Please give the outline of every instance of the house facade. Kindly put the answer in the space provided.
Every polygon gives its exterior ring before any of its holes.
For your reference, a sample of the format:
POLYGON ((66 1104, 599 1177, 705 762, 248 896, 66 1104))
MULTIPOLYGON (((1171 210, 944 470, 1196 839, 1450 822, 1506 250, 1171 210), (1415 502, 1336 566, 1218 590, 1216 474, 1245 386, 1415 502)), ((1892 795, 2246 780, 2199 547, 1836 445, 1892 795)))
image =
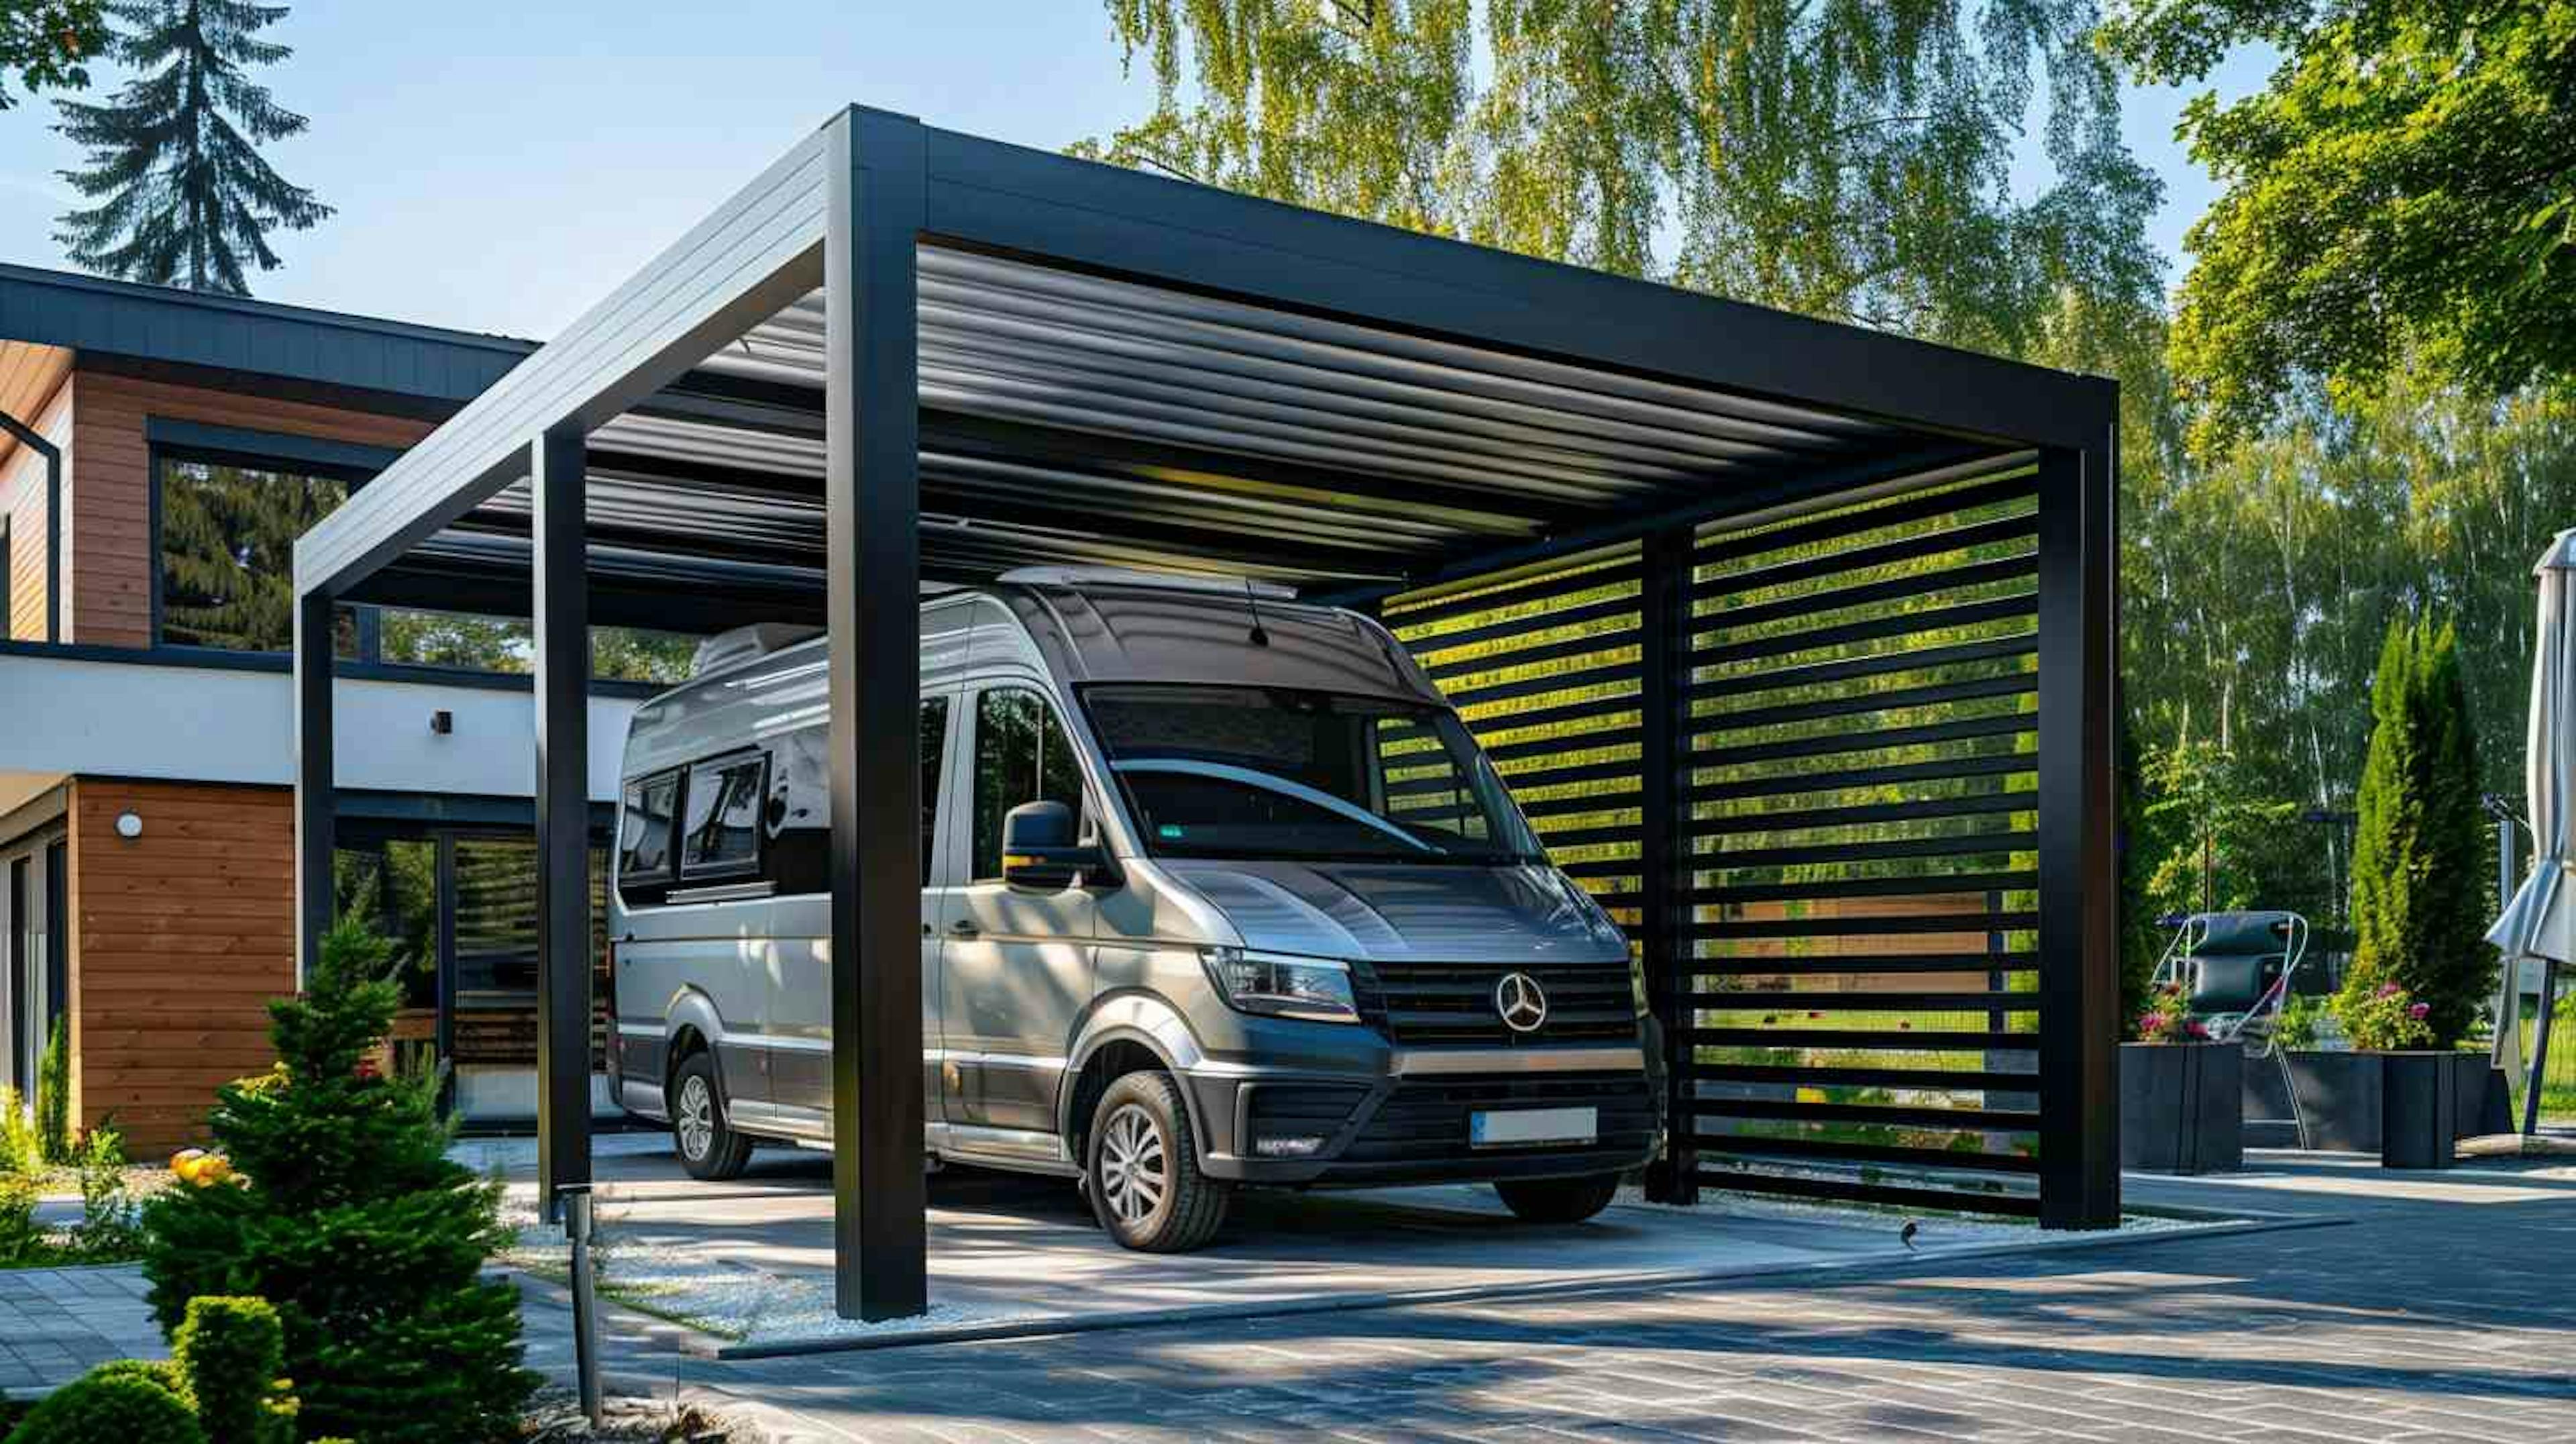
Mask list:
MULTIPOLYGON (((112 1121, 139 1154, 197 1139, 214 1086, 267 1066, 265 1001, 295 986, 290 645, 293 539, 528 352, 527 342, 0 265, 0 810, 0 1082, 29 1095, 50 1029, 68 1032, 74 1116, 84 1127, 112 1121)), ((503 1123, 533 1113, 535 918, 531 799, 534 751, 524 623, 368 606, 341 615, 337 721, 340 907, 376 918, 394 941, 406 1005, 398 1045, 416 1063, 444 1062, 467 1121, 503 1123)), ((619 737, 634 703, 686 668, 686 639, 602 628, 595 647, 594 736, 619 737)), ((604 844, 616 759, 606 748, 592 785, 597 842, 604 844)))

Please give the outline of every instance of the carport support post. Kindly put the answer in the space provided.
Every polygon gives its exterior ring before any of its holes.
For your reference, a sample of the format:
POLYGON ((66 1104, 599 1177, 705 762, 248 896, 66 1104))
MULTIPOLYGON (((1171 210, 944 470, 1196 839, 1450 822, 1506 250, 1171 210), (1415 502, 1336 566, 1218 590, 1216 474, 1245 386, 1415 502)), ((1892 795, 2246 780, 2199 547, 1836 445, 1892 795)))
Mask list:
POLYGON ((836 1306, 840 1316, 872 1321, 920 1314, 927 1309, 919 841, 919 517, 916 245, 927 214, 922 128, 903 118, 853 108, 834 123, 826 245, 828 660, 831 762, 831 996, 834 1145, 836 1306))
POLYGON ((547 430, 532 447, 534 665, 536 766, 535 815, 541 921, 538 1056, 539 1206, 545 1220, 557 1220, 560 1190, 590 1182, 591 960, 587 715, 590 670, 584 511, 585 434, 578 423, 565 422, 547 430))
POLYGON ((335 902, 334 871, 335 807, 333 691, 335 607, 328 592, 298 592, 293 627, 295 780, 296 976, 299 989, 308 980, 319 957, 320 941, 333 925, 335 902))
POLYGON ((1688 930, 1690 860, 1683 850, 1688 833, 1681 759, 1687 751, 1691 574, 1695 527, 1675 524, 1647 536, 1642 543, 1640 617, 1640 722, 1641 792, 1639 946, 1653 1014, 1659 1022, 1665 1092, 1665 1154, 1646 1173, 1647 1194, 1658 1202, 1687 1205, 1697 1196, 1696 1080, 1694 942, 1688 930))
POLYGON ((2120 1215, 2117 1079, 2117 880, 2114 856, 2116 692, 2115 420, 2106 413, 2098 446, 2041 451, 2038 482, 2038 935, 2040 1220, 2044 1228, 2089 1229, 2115 1227, 2120 1215))

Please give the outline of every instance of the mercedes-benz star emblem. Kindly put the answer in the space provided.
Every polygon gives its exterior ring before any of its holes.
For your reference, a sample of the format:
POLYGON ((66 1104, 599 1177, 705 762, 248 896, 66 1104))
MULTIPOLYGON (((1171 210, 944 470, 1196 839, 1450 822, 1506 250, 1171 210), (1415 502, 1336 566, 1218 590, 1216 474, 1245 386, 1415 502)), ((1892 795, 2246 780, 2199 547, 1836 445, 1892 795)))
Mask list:
POLYGON ((1503 977, 1497 984, 1494 995, 1496 1009, 1504 1024, 1516 1033, 1531 1033, 1543 1026, 1548 1012, 1548 1001, 1539 983, 1526 973, 1514 972, 1503 977))

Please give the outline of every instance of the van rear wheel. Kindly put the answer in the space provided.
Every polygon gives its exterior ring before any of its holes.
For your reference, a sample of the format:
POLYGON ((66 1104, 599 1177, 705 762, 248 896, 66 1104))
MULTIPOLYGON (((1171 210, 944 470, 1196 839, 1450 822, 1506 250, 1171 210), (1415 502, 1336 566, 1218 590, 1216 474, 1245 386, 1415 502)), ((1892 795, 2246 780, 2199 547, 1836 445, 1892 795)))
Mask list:
POLYGON ((1096 1108, 1089 1136, 1085 1184, 1097 1220, 1123 1247, 1150 1252, 1188 1252, 1207 1244, 1220 1228, 1230 1199, 1227 1187, 1201 1173, 1186 1107, 1172 1078, 1158 1071, 1125 1074, 1110 1085, 1096 1108))
POLYGON ((1621 1182, 1620 1174, 1611 1173, 1579 1177, 1499 1181, 1494 1185, 1502 1200, 1518 1218, 1528 1222, 1564 1224, 1580 1222, 1596 1216, 1614 1199, 1621 1182))
POLYGON ((697 1179, 720 1182, 736 1178, 745 1170, 752 1151, 751 1140, 731 1129, 725 1115, 712 1056, 701 1051, 683 1060, 674 1076, 671 1111, 676 1150, 686 1171, 697 1179))

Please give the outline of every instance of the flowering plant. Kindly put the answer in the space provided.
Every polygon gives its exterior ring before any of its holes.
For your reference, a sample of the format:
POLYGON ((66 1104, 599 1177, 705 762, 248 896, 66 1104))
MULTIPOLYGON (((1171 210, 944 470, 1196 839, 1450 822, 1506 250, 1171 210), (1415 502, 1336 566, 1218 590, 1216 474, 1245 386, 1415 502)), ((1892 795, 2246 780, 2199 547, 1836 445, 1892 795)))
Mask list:
POLYGON ((2208 1028, 2199 1020, 2189 1016, 2186 995, 2179 984, 2167 984, 2157 990, 2136 1020, 2137 1035, 2142 1042, 2168 1044, 2207 1041, 2210 1036, 2208 1028))
POLYGON ((2428 1021, 2429 1004, 2415 1000, 2405 988, 2391 979, 2369 989, 2350 989, 2337 1000, 2340 1019, 2355 1048, 2364 1051, 2393 1051, 2431 1047, 2434 1035, 2428 1021))

